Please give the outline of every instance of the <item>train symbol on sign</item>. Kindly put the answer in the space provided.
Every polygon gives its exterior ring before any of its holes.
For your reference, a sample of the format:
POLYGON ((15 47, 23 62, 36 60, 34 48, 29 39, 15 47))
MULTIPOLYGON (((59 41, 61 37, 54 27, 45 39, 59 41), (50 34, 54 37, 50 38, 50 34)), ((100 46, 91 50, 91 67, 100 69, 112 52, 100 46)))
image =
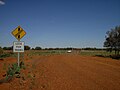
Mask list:
POLYGON ((26 35, 26 33, 19 25, 16 29, 11 32, 14 37, 15 37, 19 42, 21 38, 26 35))

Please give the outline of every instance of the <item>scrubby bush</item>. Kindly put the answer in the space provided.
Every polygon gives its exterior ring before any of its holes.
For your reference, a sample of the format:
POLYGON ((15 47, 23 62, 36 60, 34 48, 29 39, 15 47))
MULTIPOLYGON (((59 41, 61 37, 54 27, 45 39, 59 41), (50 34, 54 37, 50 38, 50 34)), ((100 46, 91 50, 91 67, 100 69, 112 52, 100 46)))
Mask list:
POLYGON ((28 45, 24 46, 25 51, 26 50, 30 50, 30 46, 26 46, 28 45))
POLYGON ((34 50, 41 50, 42 48, 38 46, 34 48, 36 49, 34 50))

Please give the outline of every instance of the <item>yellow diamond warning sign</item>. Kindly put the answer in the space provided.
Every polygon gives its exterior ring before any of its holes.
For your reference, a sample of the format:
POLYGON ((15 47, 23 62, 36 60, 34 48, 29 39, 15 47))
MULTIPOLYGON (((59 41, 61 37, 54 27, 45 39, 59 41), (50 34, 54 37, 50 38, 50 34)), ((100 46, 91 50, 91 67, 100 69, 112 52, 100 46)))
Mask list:
POLYGON ((19 42, 21 38, 26 35, 26 33, 19 25, 16 29, 11 32, 14 37, 15 37, 19 42))

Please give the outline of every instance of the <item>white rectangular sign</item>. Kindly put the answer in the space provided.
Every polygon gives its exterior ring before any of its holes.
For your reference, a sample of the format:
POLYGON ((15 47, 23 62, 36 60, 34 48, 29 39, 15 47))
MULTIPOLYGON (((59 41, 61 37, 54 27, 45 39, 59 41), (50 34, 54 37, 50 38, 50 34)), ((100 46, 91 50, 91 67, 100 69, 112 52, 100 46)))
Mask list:
POLYGON ((24 52, 24 42, 22 41, 14 41, 13 44, 13 52, 24 52))

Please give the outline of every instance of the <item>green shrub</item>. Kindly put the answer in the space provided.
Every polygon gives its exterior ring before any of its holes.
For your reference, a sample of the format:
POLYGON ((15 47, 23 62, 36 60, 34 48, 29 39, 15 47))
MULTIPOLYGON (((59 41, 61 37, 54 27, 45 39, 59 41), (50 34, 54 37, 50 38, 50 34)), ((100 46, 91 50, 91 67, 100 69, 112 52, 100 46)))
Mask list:
POLYGON ((8 67, 7 76, 13 76, 14 74, 14 70, 10 67, 8 67))
POLYGON ((13 75, 17 72, 18 74, 20 71, 20 67, 18 67, 17 63, 13 63, 15 64, 12 64, 12 66, 9 65, 7 72, 7 76, 15 76, 13 75))

